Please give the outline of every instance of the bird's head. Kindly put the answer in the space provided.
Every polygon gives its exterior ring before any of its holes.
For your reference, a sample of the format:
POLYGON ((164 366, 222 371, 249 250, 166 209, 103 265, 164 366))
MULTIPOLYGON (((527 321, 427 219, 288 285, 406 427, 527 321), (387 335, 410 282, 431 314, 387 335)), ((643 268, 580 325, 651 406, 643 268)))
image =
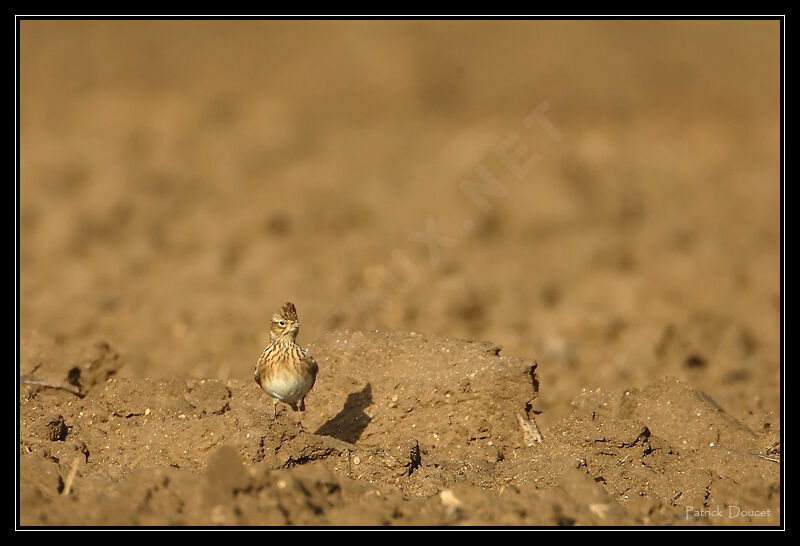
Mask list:
POLYGON ((270 334, 272 340, 283 338, 293 341, 296 339, 299 329, 299 322, 294 304, 288 301, 281 309, 280 312, 273 315, 270 327, 270 334))

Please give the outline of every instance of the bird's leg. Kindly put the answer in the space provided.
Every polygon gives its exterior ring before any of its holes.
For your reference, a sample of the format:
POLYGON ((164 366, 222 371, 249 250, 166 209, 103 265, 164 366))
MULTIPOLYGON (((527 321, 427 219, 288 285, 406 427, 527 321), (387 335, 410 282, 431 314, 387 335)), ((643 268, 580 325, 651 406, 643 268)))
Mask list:
POLYGON ((298 414, 297 420, 297 424, 300 432, 304 431, 302 424, 302 420, 305 412, 305 408, 304 399, 300 399, 299 403, 292 403, 291 406, 294 411, 298 414))
POLYGON ((273 404, 273 419, 271 420, 275 421, 277 418, 277 407, 279 402, 278 399, 273 398, 272 400, 273 404))

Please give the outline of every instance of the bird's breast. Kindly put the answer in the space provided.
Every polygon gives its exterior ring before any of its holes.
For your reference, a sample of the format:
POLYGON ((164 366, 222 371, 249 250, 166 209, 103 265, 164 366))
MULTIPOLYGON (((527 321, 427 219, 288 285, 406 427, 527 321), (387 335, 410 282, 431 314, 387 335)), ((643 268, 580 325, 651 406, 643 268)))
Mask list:
POLYGON ((268 377, 266 381, 262 380, 262 388, 271 396, 280 400, 291 404, 299 401, 303 399, 313 385, 314 379, 312 375, 307 373, 298 373, 298 371, 282 370, 273 370, 273 373, 268 377))
POLYGON ((295 346, 274 347, 265 354, 261 365, 260 383, 263 390, 272 397, 290 404, 298 402, 304 398, 314 384, 316 376, 316 367, 313 363, 313 359, 308 360, 302 350, 295 346))

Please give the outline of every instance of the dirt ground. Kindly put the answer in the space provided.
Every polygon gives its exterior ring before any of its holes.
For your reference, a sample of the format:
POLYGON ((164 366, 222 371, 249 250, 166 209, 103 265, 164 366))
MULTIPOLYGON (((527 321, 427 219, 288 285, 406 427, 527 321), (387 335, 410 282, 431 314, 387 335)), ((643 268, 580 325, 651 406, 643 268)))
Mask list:
POLYGON ((27 525, 776 525, 781 521, 779 26, 778 21, 533 21, 505 22, 25 21, 20 26, 19 523, 27 525), (268 319, 285 301, 295 302, 302 324, 298 341, 313 353, 321 369, 301 424, 286 406, 273 421, 271 402, 253 381, 253 367, 268 340, 268 319))

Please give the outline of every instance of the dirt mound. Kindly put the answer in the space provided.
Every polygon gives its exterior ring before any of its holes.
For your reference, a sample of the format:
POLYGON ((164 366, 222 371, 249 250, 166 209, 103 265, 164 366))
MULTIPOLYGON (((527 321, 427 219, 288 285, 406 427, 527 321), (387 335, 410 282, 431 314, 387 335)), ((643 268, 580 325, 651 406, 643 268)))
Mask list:
MULTIPOLYGON (((308 413, 301 427, 287 409, 272 420, 271 404, 254 382, 182 379, 136 380, 112 377, 76 392, 25 382, 21 394, 21 495, 23 524, 238 524, 242 525, 309 524, 530 524, 557 525, 687 523, 684 506, 706 507, 715 502, 726 509, 731 502, 743 510, 770 507, 774 518, 759 523, 778 522, 778 467, 767 452, 773 436, 755 433, 719 408, 708 396, 676 380, 665 380, 642 389, 610 394, 588 391, 577 396, 572 414, 554 427, 540 431, 535 424, 538 384, 535 362, 501 356, 496 345, 408 333, 344 331, 330 334, 310 346, 321 367, 317 385, 307 399, 308 413)), ((55 344, 39 343, 36 361, 48 362, 50 385, 66 384, 74 365, 55 344)), ((114 351, 101 344, 103 355, 114 351)))

